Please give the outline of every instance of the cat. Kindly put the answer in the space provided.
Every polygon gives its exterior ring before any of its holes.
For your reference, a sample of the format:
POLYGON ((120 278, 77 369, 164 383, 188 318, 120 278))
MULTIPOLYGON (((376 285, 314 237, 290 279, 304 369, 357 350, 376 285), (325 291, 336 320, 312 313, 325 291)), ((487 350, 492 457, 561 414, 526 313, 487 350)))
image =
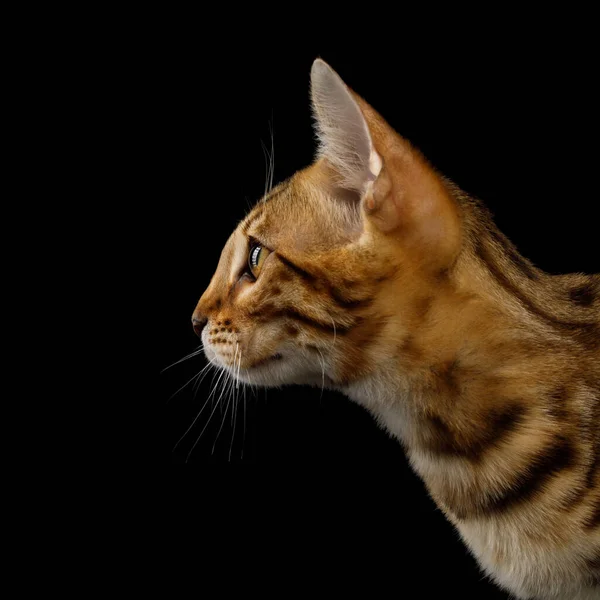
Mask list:
POLYGON ((267 387, 291 384, 326 385, 365 407, 404 447, 411 465, 485 572, 497 585, 520 599, 587 600, 600 597, 600 274, 548 275, 528 261, 496 227, 486 207, 436 171, 415 147, 398 135, 375 110, 347 86, 329 65, 318 58, 311 68, 311 96, 319 147, 314 163, 269 191, 242 221, 224 246, 215 274, 192 315, 193 328, 202 340, 206 357, 244 383, 267 387))

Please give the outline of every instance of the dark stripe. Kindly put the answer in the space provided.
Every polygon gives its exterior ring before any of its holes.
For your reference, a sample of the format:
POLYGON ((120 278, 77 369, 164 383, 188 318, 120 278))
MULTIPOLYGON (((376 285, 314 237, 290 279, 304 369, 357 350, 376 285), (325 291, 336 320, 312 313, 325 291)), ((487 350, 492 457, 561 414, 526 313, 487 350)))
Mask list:
POLYGON ((344 295, 344 292, 333 287, 329 287, 328 292, 337 305, 348 310, 363 308, 370 306, 374 302, 374 297, 352 298, 344 295))
POLYGON ((372 281, 376 284, 380 284, 385 282, 391 280, 396 277, 400 269, 397 265, 392 265, 394 266, 386 265, 386 271, 378 275, 372 277, 372 281))
POLYGON ((587 348, 591 350, 600 350, 600 323, 588 323, 579 327, 575 326, 577 328, 571 332, 576 335, 578 341, 587 348))
POLYGON ((569 299, 580 307, 590 307, 594 302, 598 295, 597 287, 592 280, 587 283, 576 287, 569 290, 569 299))
POLYGON ((351 330, 354 326, 360 322, 360 319, 354 319, 353 325, 345 325, 337 323, 334 321, 324 322, 304 314, 294 308, 289 307, 283 308, 276 308, 272 302, 266 302, 260 305, 254 310, 248 313, 248 316, 260 322, 267 322, 277 318, 289 319, 303 323, 319 330, 334 334, 344 334, 351 330))
POLYGON ((415 361, 421 360, 423 356, 423 350, 415 343, 415 339, 413 335, 409 334, 398 347, 398 351, 400 355, 409 359, 415 361))
POLYGON ((308 343, 309 344, 303 344, 302 346, 305 348, 313 351, 320 352, 320 348, 317 345, 308 343))
POLYGON ((256 368, 265 364, 269 363, 273 361, 281 360, 283 358, 281 354, 274 354, 276 355, 269 356, 265 358, 260 359, 256 361, 250 365, 250 368, 256 368))
POLYGON ((560 385, 548 394, 548 398, 549 400, 547 409, 550 415, 556 420, 560 422, 563 422, 569 418, 570 414, 568 408, 569 389, 564 385, 560 385))
POLYGON ((481 240, 477 239, 475 242, 475 251, 480 258, 486 265, 499 284, 515 297, 533 314, 541 318, 548 324, 561 332, 574 337, 586 347, 593 348, 600 346, 600 327, 595 321, 587 322, 582 322, 564 321, 560 318, 547 313, 533 302, 522 290, 507 277, 491 255, 489 250, 481 240))
POLYGON ((433 278, 435 282, 440 284, 448 280, 450 273, 450 268, 446 266, 445 266, 435 273, 434 272, 433 278))
POLYGON ((277 251, 276 254, 282 264, 295 273, 315 290, 327 292, 333 301, 340 307, 348 310, 361 308, 365 308, 371 304, 375 300, 371 297, 366 297, 360 298, 347 296, 344 291, 337 288, 328 280, 324 276, 319 277, 296 264, 288 258, 277 251))
POLYGON ((222 301, 221 299, 217 299, 214 303, 214 304, 209 307, 208 310, 211 311, 215 311, 220 309, 222 305, 222 301))
POLYGON ((592 460, 586 476, 586 484, 589 489, 593 488, 596 481, 598 481, 598 475, 600 471, 600 378, 597 378, 592 375, 586 379, 586 386, 591 392, 591 417, 589 430, 588 434, 592 445, 592 460))
POLYGON ((594 529, 600 525, 600 498, 597 498, 592 507, 592 511, 590 515, 585 519, 584 524, 584 529, 594 529))
POLYGON ((600 553, 597 553, 596 556, 587 559, 586 562, 587 567, 590 569, 592 577, 592 584, 600 587, 600 553))
POLYGON ((415 315, 417 319, 421 322, 425 320, 433 304, 434 300, 434 296, 425 296, 415 302, 415 315))
POLYGON ((480 462, 486 452, 493 448, 497 447, 513 433, 517 430, 523 421, 526 410, 522 404, 515 404, 502 409, 490 410, 486 419, 482 422, 480 427, 474 427, 466 433, 453 428, 436 415, 432 416, 427 419, 432 436, 426 446, 434 454, 460 457, 475 463, 480 462))
MULTIPOLYGON (((600 470, 600 441, 598 438, 594 441, 593 448, 592 461, 588 470, 586 474, 586 485, 588 489, 592 489, 595 481, 600 470)), ((600 421, 597 421, 592 424, 592 426, 597 428, 600 424, 600 421)))
POLYGON ((592 570, 600 572, 600 552, 598 552, 595 556, 588 559, 586 561, 587 566, 592 570))
POLYGON ((499 513, 509 510, 536 496, 555 475, 563 470, 571 468, 576 464, 576 453, 571 441, 559 435, 552 446, 551 446, 539 454, 524 472, 520 473, 512 487, 504 491, 498 497, 489 499, 485 506, 486 511, 499 513))
POLYGON ((297 265, 279 252, 275 252, 276 255, 283 264, 299 276, 306 281, 311 283, 315 282, 317 278, 312 274, 297 265))
POLYGON ((298 328, 294 325, 288 324, 285 328, 287 334, 291 336, 297 336, 299 332, 298 328))
POLYGON ((572 511, 577 509, 581 504, 588 496, 588 491, 585 486, 580 486, 567 491, 566 497, 561 500, 561 505, 563 509, 567 512, 572 511))
POLYGON ((299 322, 303 323, 311 327, 334 334, 342 334, 346 333, 352 329, 354 325, 348 326, 331 322, 323 322, 303 314, 292 308, 284 308, 274 312, 272 316, 275 317, 287 318, 299 322))
POLYGON ((532 263, 520 254, 514 244, 501 232, 495 227, 495 226, 491 226, 488 230, 492 238, 498 245, 502 247, 504 254, 518 270, 520 270, 529 280, 538 280, 540 277, 539 272, 532 263))
POLYGON ((459 373, 460 367, 460 362, 458 358, 430 368, 435 376, 441 389, 455 395, 460 394, 460 386, 461 378, 459 373))

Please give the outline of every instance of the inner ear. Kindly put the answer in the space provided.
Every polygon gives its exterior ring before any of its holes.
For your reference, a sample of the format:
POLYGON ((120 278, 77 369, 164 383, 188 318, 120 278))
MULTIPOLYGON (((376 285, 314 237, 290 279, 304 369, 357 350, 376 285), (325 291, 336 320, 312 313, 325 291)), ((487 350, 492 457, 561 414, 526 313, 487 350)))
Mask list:
POLYGON ((374 180, 381 170, 382 162, 374 148, 369 128, 362 112, 352 93, 336 72, 323 61, 318 58, 313 64, 311 72, 311 94, 316 130, 319 141, 319 156, 327 160, 337 176, 337 183, 340 187, 362 193, 367 183, 374 180))

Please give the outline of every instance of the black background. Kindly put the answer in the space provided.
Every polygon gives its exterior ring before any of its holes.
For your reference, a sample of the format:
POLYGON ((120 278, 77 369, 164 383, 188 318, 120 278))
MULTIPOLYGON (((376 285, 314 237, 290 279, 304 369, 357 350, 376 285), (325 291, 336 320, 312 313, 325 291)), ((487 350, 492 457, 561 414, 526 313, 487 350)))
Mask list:
POLYGON ((310 471, 304 490, 325 513, 338 510, 323 499, 335 473, 352 471, 356 487, 371 498, 366 516, 356 504, 352 526, 381 530, 402 556, 404 582, 421 585, 422 598, 438 589, 460 590, 462 597, 508 598, 484 580, 454 531, 428 497, 422 483, 410 470, 400 445, 379 428, 364 410, 336 393, 301 387, 248 394, 245 413, 239 405, 235 430, 230 416, 208 406, 192 426, 211 389, 210 375, 195 392, 191 384, 174 394, 206 364, 199 356, 162 371, 199 346, 190 324, 191 313, 212 276, 225 240, 264 190, 266 171, 262 143, 269 148, 274 134, 275 183, 310 163, 315 149, 308 98, 309 70, 314 58, 321 56, 399 132, 420 148, 438 169, 491 208, 500 227, 535 264, 552 273, 598 271, 597 224, 598 99, 594 53, 586 37, 553 30, 543 37, 536 29, 504 30, 496 43, 486 43, 487 32, 466 31, 459 39, 410 34, 407 24, 385 48, 371 39, 323 44, 314 39, 310 27, 299 34, 288 27, 249 25, 243 35, 206 20, 189 25, 184 18, 163 25, 155 22, 123 61, 126 86, 141 89, 125 112, 131 117, 130 135, 143 158, 138 174, 142 193, 136 196, 146 217, 146 247, 136 249, 152 275, 139 301, 152 307, 152 323, 144 325, 154 351, 145 373, 156 397, 154 439, 160 464, 205 469, 207 465, 265 465, 276 475, 310 471), (418 570, 424 561, 437 563, 435 576, 423 579, 418 570))

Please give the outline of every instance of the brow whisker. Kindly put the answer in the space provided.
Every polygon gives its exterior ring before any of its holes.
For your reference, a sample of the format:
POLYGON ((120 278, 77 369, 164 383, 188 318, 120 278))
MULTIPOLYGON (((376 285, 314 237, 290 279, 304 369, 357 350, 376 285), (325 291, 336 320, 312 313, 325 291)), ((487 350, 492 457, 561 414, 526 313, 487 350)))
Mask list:
POLYGON ((265 167, 266 175, 264 196, 267 196, 273 188, 274 174, 274 132, 272 120, 274 119, 272 115, 269 123, 269 127, 271 142, 271 150, 269 151, 262 140, 261 141, 265 163, 265 167))
POLYGON ((269 124, 270 133, 271 139, 271 156, 270 173, 269 188, 269 192, 273 189, 274 169, 274 138, 273 117, 273 113, 271 116, 271 120, 269 124))
POLYGON ((269 192, 270 167, 271 162, 271 158, 269 152, 264 144, 261 139, 261 146, 262 146, 265 163, 265 181, 264 196, 266 197, 269 192))

